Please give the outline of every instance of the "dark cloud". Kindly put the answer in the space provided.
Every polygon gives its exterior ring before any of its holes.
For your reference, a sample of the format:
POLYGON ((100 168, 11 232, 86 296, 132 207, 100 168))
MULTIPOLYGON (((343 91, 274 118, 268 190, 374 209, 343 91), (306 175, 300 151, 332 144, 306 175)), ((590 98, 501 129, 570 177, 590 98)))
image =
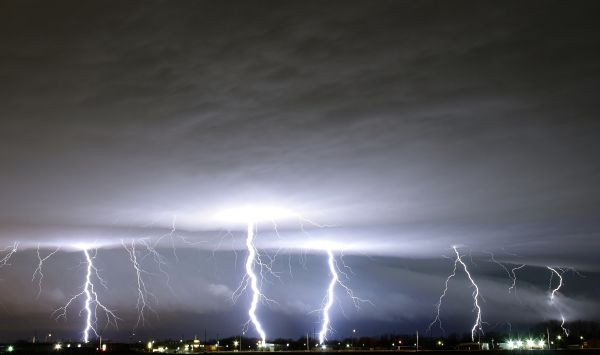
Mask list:
MULTIPOLYGON (((407 259, 425 268, 455 244, 485 256, 486 250, 497 253, 502 262, 533 265, 533 275, 541 275, 544 265, 580 268, 592 274, 597 272, 598 225, 600 165, 596 155, 600 149, 597 93, 600 89, 600 34, 594 1, 567 5, 557 2, 510 2, 501 4, 467 2, 292 2, 258 1, 215 4, 204 2, 71 2, 47 3, 7 1, 0 4, 0 169, 0 240, 3 245, 19 239, 24 249, 59 244, 68 249, 92 241, 112 248, 113 259, 127 268, 126 254, 115 251, 122 238, 157 238, 169 231, 176 215, 177 236, 198 242, 192 249, 243 249, 237 224, 215 219, 217 211, 244 204, 277 205, 297 211, 313 221, 337 227, 318 230, 307 224, 311 238, 301 233, 298 221, 279 221, 283 239, 274 238, 265 224, 261 229, 264 249, 283 247, 293 255, 314 243, 321 240, 344 245, 356 264, 368 256, 407 259), (220 244, 219 232, 233 228, 235 237, 220 244)), ((437 267, 424 272, 406 270, 411 264, 401 263, 382 271, 375 262, 352 278, 374 300, 387 294, 399 312, 393 313, 382 299, 379 310, 356 314, 361 322, 373 316, 373 329, 390 329, 388 322, 424 323, 448 267, 437 267), (400 312, 400 304, 423 310, 409 315, 400 312), (365 281, 371 274, 398 287, 365 281), (434 296, 423 306, 422 295, 434 296)), ((193 285, 160 295, 167 311, 236 313, 220 297, 235 287, 236 269, 211 280, 189 259, 175 268, 187 271, 178 282, 193 285), (186 299, 179 305, 168 303, 175 295, 186 299)), ((270 314, 283 320, 318 304, 320 297, 289 299, 309 285, 294 279, 278 290, 282 304, 270 314)), ((579 317, 582 308, 593 307, 593 289, 578 283, 567 304, 572 317, 579 317)), ((522 297, 538 319, 546 306, 535 307, 545 295, 536 279, 522 297)), ((77 287, 57 279, 49 281, 48 306, 77 287)), ((9 282, 28 281, 30 274, 26 262, 1 272, 9 282)), ((502 269, 485 281, 487 290, 503 289, 502 269)), ((134 295, 115 295, 114 303, 131 309, 134 295)), ((23 291, 4 294, 3 304, 11 305, 23 291)), ((514 301, 488 295, 489 307, 514 301)), ((68 269, 74 260, 65 259, 55 270, 68 269)), ((32 299, 26 302, 37 307, 46 304, 32 299)), ((111 285, 126 280, 109 277, 111 285)), ((304 330, 281 327, 290 333, 304 330)), ((229 257, 218 262, 221 270, 229 257)))

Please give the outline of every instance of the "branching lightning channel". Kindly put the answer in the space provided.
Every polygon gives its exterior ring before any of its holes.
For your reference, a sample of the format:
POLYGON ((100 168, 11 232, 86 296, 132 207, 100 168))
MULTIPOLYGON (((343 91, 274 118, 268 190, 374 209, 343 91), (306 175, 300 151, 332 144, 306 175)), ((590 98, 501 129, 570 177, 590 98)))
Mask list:
POLYGON ((475 334, 482 331, 482 320, 481 309, 479 303, 479 296, 480 294, 478 285, 475 282, 467 266, 463 261, 455 245, 453 248, 456 254, 457 259, 459 263, 463 266, 464 270, 468 277, 471 283, 474 288, 473 296, 474 302, 474 308, 477 314, 475 322, 471 330, 472 338, 473 342, 475 339, 475 334))
MULTIPOLYGON (((350 277, 339 266, 331 249, 326 249, 328 269, 331 276, 323 302, 322 307, 320 311, 322 315, 322 325, 319 334, 319 343, 322 344, 327 340, 327 334, 331 329, 330 311, 333 305, 335 298, 335 287, 338 286, 342 287, 352 301, 355 307, 359 310, 361 303, 367 303, 372 304, 371 301, 357 297, 352 290, 340 277, 341 274, 347 281, 350 277)), ((344 269, 351 271, 351 270, 343 261, 342 257, 340 257, 340 261, 344 269)))
POLYGON ((137 296, 136 309, 138 313, 137 321, 134 327, 134 331, 140 324, 145 326, 146 318, 146 312, 149 311, 156 314, 150 305, 148 299, 149 297, 153 298, 155 303, 157 303, 157 297, 151 292, 148 290, 143 276, 149 273, 143 269, 138 259, 135 240, 132 240, 130 245, 126 245, 125 241, 121 240, 121 244, 128 254, 131 263, 135 271, 136 275, 137 296))
POLYGON ((504 270, 512 284, 508 287, 508 291, 509 295, 514 289, 515 291, 515 296, 516 294, 516 284, 517 280, 516 271, 525 267, 527 265, 523 264, 521 265, 510 269, 504 264, 495 259, 495 255, 491 252, 487 252, 490 256, 490 262, 492 262, 498 265, 499 266, 504 270))
POLYGON ((251 322, 261 339, 261 347, 266 343, 266 334, 256 314, 259 301, 264 297, 260 290, 257 276, 254 269, 258 263, 261 268, 261 277, 263 265, 259 258, 258 253, 254 244, 255 230, 254 222, 248 222, 247 229, 246 246, 248 254, 245 265, 245 269, 246 273, 240 285, 233 295, 233 301, 235 302, 240 295, 246 290, 249 284, 252 294, 251 304, 248 313, 250 320, 247 322, 251 322))
POLYGON ((335 262, 333 254, 331 250, 327 250, 329 270, 331 274, 331 279, 328 286, 325 304, 323 308, 322 313, 323 321, 321 330, 319 333, 319 343, 323 344, 326 339, 327 332, 329 331, 330 323, 330 319, 329 312, 333 304, 334 300, 334 289, 339 280, 336 268, 334 264, 335 262))
POLYGON ((457 269, 459 262, 463 269, 474 290, 472 295, 474 304, 474 310, 476 313, 476 317, 475 322, 471 330, 472 340, 475 341, 475 336, 478 332, 482 332, 482 313, 479 301, 480 295, 479 288, 472 276, 467 266, 462 259, 457 247, 452 246, 456 256, 453 271, 448 277, 445 282, 445 288, 436 305, 436 316, 433 322, 428 326, 429 331, 435 323, 439 323, 441 329, 443 330, 440 318, 440 311, 443 300, 448 290, 448 283, 456 274, 457 269))
POLYGON ((94 260, 97 254, 91 255, 88 249, 84 249, 86 271, 84 284, 82 286, 82 291, 70 298, 64 306, 59 308, 52 313, 56 315, 56 319, 62 318, 67 319, 67 312, 70 306, 79 298, 83 298, 84 305, 80 313, 85 313, 85 326, 82 332, 83 336, 83 340, 86 344, 90 339, 90 332, 99 337, 97 329, 98 317, 97 313, 100 309, 105 315, 107 324, 112 324, 116 327, 119 319, 114 312, 101 303, 95 289, 93 279, 96 278, 99 283, 105 288, 107 288, 106 282, 100 277, 98 270, 94 265, 94 260))
POLYGON ((0 256, 0 268, 7 266, 10 266, 10 260, 14 253, 16 253, 18 249, 19 243, 20 242, 14 242, 13 244, 0 250, 0 255, 4 254, 4 256, 0 256))
POLYGON ((44 257, 41 257, 40 250, 40 245, 38 244, 36 249, 38 261, 38 264, 32 276, 32 282, 35 282, 36 278, 38 281, 38 292, 36 298, 40 297, 42 290, 42 282, 44 277, 43 270, 43 265, 46 261, 60 250, 59 246, 44 257))
MULTIPOLYGON (((564 285, 562 273, 559 273, 556 268, 551 267, 547 266, 547 269, 552 272, 551 276, 555 275, 558 277, 559 283, 556 287, 551 290, 550 297, 550 303, 553 304, 555 303, 555 300, 559 291, 564 285)), ((561 328, 566 336, 570 335, 569 334, 569 330, 565 327, 566 320, 561 310, 557 306, 561 319, 561 328)), ((552 287, 552 276, 550 282, 550 287, 552 287)))
POLYGON ((427 331, 430 332, 432 327, 437 323, 438 323, 440 329, 445 333, 445 329, 443 328, 442 323, 440 316, 441 307, 448 290, 449 282, 456 274, 458 262, 458 258, 455 258, 454 263, 453 270, 451 274, 446 278, 445 282, 445 286, 443 291, 439 298, 439 299, 435 306, 436 310, 436 315, 434 319, 428 327, 427 331))

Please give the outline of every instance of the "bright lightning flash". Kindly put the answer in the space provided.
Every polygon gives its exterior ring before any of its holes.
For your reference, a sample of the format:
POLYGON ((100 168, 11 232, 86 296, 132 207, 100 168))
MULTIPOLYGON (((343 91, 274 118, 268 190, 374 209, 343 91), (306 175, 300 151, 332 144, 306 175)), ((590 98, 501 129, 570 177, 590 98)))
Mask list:
POLYGON ((85 327, 83 331, 83 340, 85 343, 89 342, 91 331, 98 337, 97 324, 98 319, 97 316, 98 310, 103 311, 106 318, 107 324, 113 324, 116 326, 119 319, 114 312, 101 303, 95 290, 93 279, 95 277, 104 288, 107 288, 106 282, 100 277, 98 270, 93 262, 97 254, 90 255, 89 250, 85 247, 83 251, 86 260, 85 262, 86 268, 85 281, 82 287, 82 291, 70 298, 64 306, 59 308, 52 313, 58 314, 56 318, 62 318, 66 319, 68 309, 78 298, 83 297, 84 302, 84 306, 80 313, 85 313, 85 327))
MULTIPOLYGON (((255 224, 261 221, 271 221, 276 235, 280 237, 276 220, 285 219, 297 219, 300 223, 300 228, 303 233, 307 234, 303 224, 308 224, 322 228, 326 226, 317 224, 297 213, 287 209, 264 206, 245 206, 228 210, 218 215, 219 219, 234 221, 244 220, 247 224, 247 231, 246 246, 248 253, 245 266, 246 272, 241 284, 232 295, 233 302, 250 286, 252 297, 251 303, 248 313, 250 319, 246 324, 252 323, 261 338, 261 345, 264 346, 266 339, 266 334, 256 314, 257 305, 260 300, 275 302, 265 297, 260 288, 259 279, 261 284, 265 279, 264 274, 267 273, 279 278, 273 271, 271 267, 275 258, 267 257, 271 260, 268 264, 261 260, 261 255, 256 248, 254 243, 255 237, 255 224)), ((326 338, 326 334, 330 327, 330 320, 329 313, 334 301, 334 291, 336 284, 341 286, 350 297, 357 308, 361 302, 370 302, 354 296, 353 291, 338 278, 340 274, 348 278, 347 274, 341 271, 338 267, 333 254, 330 248, 324 248, 321 244, 319 249, 327 249, 329 269, 332 276, 322 309, 323 315, 323 325, 319 337, 321 344, 326 338)), ((344 269, 349 269, 344 263, 344 269)))
POLYGON ((258 266, 261 284, 264 278, 263 271, 272 272, 271 266, 262 262, 260 255, 254 244, 255 234, 255 223, 251 221, 247 221, 247 227, 246 246, 248 254, 245 265, 245 274, 243 280, 234 292, 231 299, 235 303, 240 296, 249 286, 252 293, 251 305, 248 310, 249 320, 244 325, 244 330, 251 322, 261 339, 260 346, 266 345, 266 333, 256 314, 259 301, 263 300, 269 302, 275 302, 264 296, 260 289, 258 274, 254 270, 258 266))
POLYGON ((328 258, 328 262, 329 270, 331 274, 331 280, 328 287, 327 292, 326 300, 325 304, 323 308, 323 321, 321 330, 319 333, 319 343, 323 344, 326 338, 326 335, 329 329, 330 319, 329 315, 329 311, 333 304, 334 300, 334 289, 339 280, 336 268, 333 254, 331 250, 327 250, 328 258))
POLYGON ((473 279, 469 271, 467 265, 463 261, 458 251, 456 246, 453 246, 454 251, 455 251, 458 262, 462 265, 467 276, 471 283, 474 288, 473 294, 474 304, 474 308, 477 313, 476 320, 472 328, 471 332, 473 342, 475 339, 475 335, 477 331, 482 331, 482 322, 481 309, 479 303, 479 289, 477 285, 473 279))
POLYGON ((266 263, 261 260, 261 256, 254 244, 255 238, 255 227, 257 222, 262 221, 271 221, 277 234, 276 219, 289 217, 291 214, 288 210, 277 208, 270 208, 258 206, 245 206, 243 207, 224 211, 218 215, 218 218, 233 221, 245 221, 247 225, 246 248, 248 253, 245 265, 245 274, 242 281, 231 297, 234 304, 240 296, 249 286, 252 293, 252 297, 250 307, 248 310, 249 320, 244 325, 244 330, 251 322, 261 339, 259 346, 265 346, 266 342, 266 333, 256 314, 259 301, 264 301, 270 303, 276 303, 275 301, 265 297, 261 290, 262 283, 265 279, 265 273, 278 277, 272 270, 272 264, 274 259, 270 257, 270 263, 266 263), (258 275, 255 270, 258 269, 258 275))
POLYGON ((256 311, 258 303, 262 294, 258 286, 258 278, 254 271, 254 267, 257 259, 257 251, 254 245, 254 223, 248 222, 246 245, 248 251, 248 255, 245 266, 247 275, 249 279, 252 295, 251 305, 248 311, 248 314, 252 323, 259 334, 261 338, 261 345, 266 344, 266 334, 261 324, 256 315, 256 311))
MULTIPOLYGON (((552 290, 550 294, 550 303, 553 304, 557 295, 557 294, 564 284, 563 281, 562 273, 559 273, 556 268, 554 268, 547 266, 547 270, 548 269, 553 273, 550 275, 555 275, 559 278, 559 283, 557 287, 553 289, 552 290)), ((561 320, 561 327, 566 336, 570 335, 569 334, 569 331, 565 326, 566 319, 565 318, 562 312, 561 313, 559 309, 561 320)))
POLYGON ((440 310, 443 299, 447 293, 449 281, 456 275, 457 266, 460 263, 471 284, 474 289, 473 293, 474 309, 476 312, 476 319, 471 331, 472 339, 474 342, 476 333, 482 331, 482 321, 481 308, 479 304, 479 299, 480 295, 479 288, 472 276, 467 266, 464 262, 456 246, 452 246, 456 256, 453 271, 448 277, 445 282, 445 287, 443 292, 439 299, 439 301, 436 305, 436 316, 433 322, 429 326, 428 330, 438 321, 442 330, 440 315, 440 310))
MULTIPOLYGON (((322 318, 323 320, 321 329, 319 333, 319 344, 323 344, 327 338, 327 334, 331 329, 331 322, 329 313, 335 299, 335 293, 334 293, 336 285, 342 287, 352 301, 357 310, 359 309, 361 303, 368 303, 372 305, 371 301, 364 299, 355 296, 352 290, 340 277, 341 274, 347 281, 349 278, 348 274, 340 269, 332 251, 330 248, 326 248, 328 267, 331 278, 327 288, 326 296, 324 298, 322 308, 319 310, 322 314, 322 318)), ((350 268, 346 266, 342 258, 340 257, 342 268, 352 272, 350 268)))

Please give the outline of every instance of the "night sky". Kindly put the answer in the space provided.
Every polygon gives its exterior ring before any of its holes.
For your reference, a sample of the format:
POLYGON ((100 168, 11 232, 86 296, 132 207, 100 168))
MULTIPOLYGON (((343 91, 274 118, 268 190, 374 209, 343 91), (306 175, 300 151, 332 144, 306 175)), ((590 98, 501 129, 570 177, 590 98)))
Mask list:
MULTIPOLYGON (((85 271, 83 248, 90 248, 108 288, 97 285, 98 296, 120 317, 119 328, 98 326, 103 335, 121 340, 201 335, 206 327, 210 337, 240 334, 252 295, 245 293, 233 304, 231 296, 244 277, 246 223, 227 211, 242 208, 291 210, 295 215, 257 222, 256 247, 274 269, 262 285, 263 294, 277 302, 259 304, 258 312, 269 337, 297 337, 320 326, 320 309, 330 277, 324 245, 333 251, 356 296, 372 301, 356 308, 340 287, 332 311, 333 338, 349 336, 354 328, 362 335, 426 330, 452 264, 456 245, 481 290, 484 331, 508 331, 507 321, 520 330, 546 320, 600 320, 600 98, 600 7, 596 1, 375 1, 20 1, 0 0, 0 261, 17 242, 18 250, 0 266, 0 341, 53 332, 56 337, 80 339, 83 321, 78 300, 65 319, 55 320, 52 312, 81 290, 85 271), (144 324, 138 326, 136 272, 122 243, 136 245, 149 295, 144 324), (551 272, 547 266, 563 269, 564 286, 551 304, 551 272), (38 249, 41 257, 61 248, 44 262, 39 298, 38 249), (516 293, 507 270, 525 264, 517 273, 516 293), (149 253, 145 245, 154 246, 157 254, 149 253)), ((441 316, 446 331, 469 332, 474 320, 470 283, 460 268, 450 285, 441 316)))

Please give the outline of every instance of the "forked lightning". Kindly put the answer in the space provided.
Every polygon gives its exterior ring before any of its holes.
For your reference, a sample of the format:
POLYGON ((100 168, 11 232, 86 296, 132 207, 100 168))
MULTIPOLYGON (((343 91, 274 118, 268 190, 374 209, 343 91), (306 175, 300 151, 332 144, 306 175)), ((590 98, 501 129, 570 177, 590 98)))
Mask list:
MULTIPOLYGON (((559 273, 556 268, 551 267, 547 266, 547 269, 552 272, 551 276, 555 275, 559 278, 559 283, 555 288, 551 290, 550 297, 550 303, 555 305, 556 298, 559 291, 564 285, 562 273, 559 273)), ((561 328, 566 336, 570 335, 569 334, 569 330, 565 327, 566 320, 564 315, 557 305, 561 319, 561 328)), ((549 284, 552 285, 552 277, 549 284)))
POLYGON ((472 276, 467 266, 462 259, 457 247, 453 246, 456 257, 454 263, 453 272, 448 277, 445 282, 445 288, 436 305, 436 316, 432 323, 428 327, 429 331, 435 323, 439 323, 442 330, 440 315, 440 311, 443 300, 446 295, 448 288, 448 283, 456 274, 457 267, 459 263, 463 268, 474 290, 472 295, 474 306, 474 310, 476 313, 476 319, 471 331, 472 340, 475 341, 475 337, 478 332, 482 332, 482 311, 479 303, 480 293, 479 288, 472 276))
POLYGON ((93 262, 96 257, 96 253, 92 256, 87 248, 84 248, 83 251, 85 258, 86 271, 85 276, 85 280, 82 286, 82 291, 70 298, 64 306, 59 308, 52 313, 58 318, 64 318, 66 321, 68 308, 79 298, 83 298, 84 305, 82 311, 85 316, 85 326, 82 332, 83 334, 82 339, 87 344, 90 340, 90 335, 92 332, 95 336, 99 336, 97 329, 98 318, 97 314, 99 310, 104 312, 107 324, 112 324, 116 327, 119 319, 114 312, 101 303, 95 289, 94 278, 105 288, 108 288, 105 282, 100 276, 93 262))

